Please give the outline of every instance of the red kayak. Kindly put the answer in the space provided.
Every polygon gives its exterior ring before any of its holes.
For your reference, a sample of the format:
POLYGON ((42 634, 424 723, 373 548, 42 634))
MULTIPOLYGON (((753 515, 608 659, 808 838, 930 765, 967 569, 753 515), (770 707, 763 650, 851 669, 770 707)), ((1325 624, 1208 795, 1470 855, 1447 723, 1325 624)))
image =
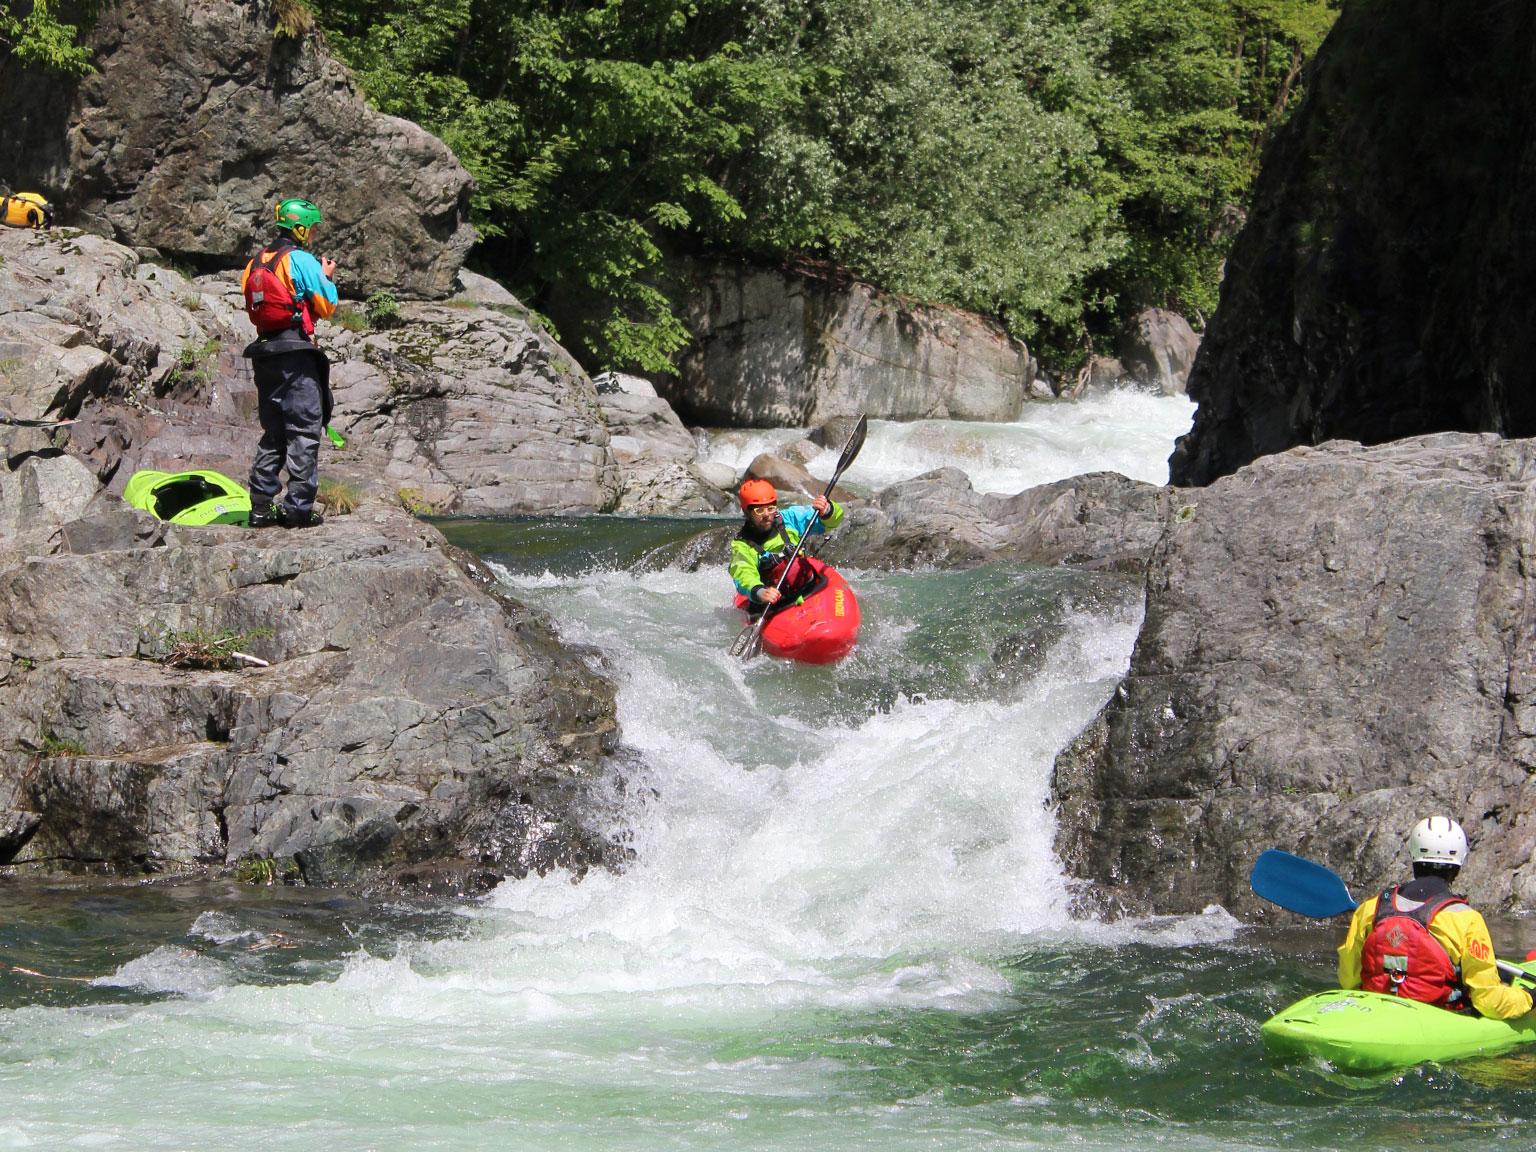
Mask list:
MULTIPOLYGON (((835 569, 812 557, 802 556, 802 560, 813 568, 818 577, 810 592, 795 603, 771 614, 762 629, 762 649, 772 656, 814 664, 831 664, 847 656, 855 644, 860 623, 859 607, 851 588, 835 569)), ((744 609, 747 602, 745 597, 736 595, 736 607, 744 609)))

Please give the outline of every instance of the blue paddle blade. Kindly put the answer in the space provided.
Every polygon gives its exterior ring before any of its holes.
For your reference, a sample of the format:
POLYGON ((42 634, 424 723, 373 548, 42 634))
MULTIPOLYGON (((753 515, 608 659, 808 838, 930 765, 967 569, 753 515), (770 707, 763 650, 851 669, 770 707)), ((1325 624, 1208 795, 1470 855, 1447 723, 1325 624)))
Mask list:
POLYGON ((1329 918, 1353 910, 1356 906, 1344 883, 1336 873, 1322 865, 1280 850, 1269 849, 1259 855, 1250 873, 1250 886, 1256 895, 1287 910, 1312 918, 1329 918))

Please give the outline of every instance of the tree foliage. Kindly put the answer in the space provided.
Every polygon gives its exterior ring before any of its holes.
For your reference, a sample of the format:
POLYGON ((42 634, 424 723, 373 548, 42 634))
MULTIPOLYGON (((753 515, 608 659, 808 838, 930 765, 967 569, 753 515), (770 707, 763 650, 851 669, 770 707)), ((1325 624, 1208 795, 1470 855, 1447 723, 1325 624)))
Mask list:
MULTIPOLYGON (((61 12, 48 0, 0 0, 0 63, 9 55, 24 67, 79 76, 90 70, 89 52, 78 42, 79 27, 64 21, 74 18, 68 10, 61 12)), ((82 10, 81 16, 88 16, 95 5, 71 5, 82 10)))
POLYGON ((321 22, 375 104, 439 133, 477 179, 474 209, 482 260, 540 310, 558 319, 564 338, 591 364, 665 371, 686 339, 668 272, 676 254, 703 250, 773 258, 804 254, 837 262, 895 292, 979 310, 1064 352, 1111 328, 1119 312, 1150 302, 1201 313, 1213 306, 1222 259, 1267 136, 1298 99, 1301 68, 1333 21, 1332 0, 368 0, 324 0, 321 22))

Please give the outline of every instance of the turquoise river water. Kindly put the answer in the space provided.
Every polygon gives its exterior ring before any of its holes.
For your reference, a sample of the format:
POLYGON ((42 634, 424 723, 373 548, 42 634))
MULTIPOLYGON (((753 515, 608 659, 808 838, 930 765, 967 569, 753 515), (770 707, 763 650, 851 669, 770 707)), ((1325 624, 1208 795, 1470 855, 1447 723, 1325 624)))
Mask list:
MULTIPOLYGON (((1110 578, 1000 565, 959 573, 847 572, 865 610, 865 629, 854 655, 834 669, 732 660, 725 651, 738 630, 723 573, 656 568, 651 551, 698 529, 685 521, 446 523, 445 532, 498 564, 512 593, 548 612, 568 642, 592 645, 617 683, 624 739, 643 768, 628 819, 635 859, 622 874, 533 878, 459 905, 422 905, 236 884, 0 885, 0 1149, 649 1150, 1364 1149, 1536 1147, 1536 1061, 1517 1055, 1363 1081, 1316 1066, 1273 1066, 1260 1051, 1258 1024, 1288 1002, 1330 983, 1335 928, 1245 926, 1218 907, 1187 917, 1103 920, 1081 913, 1054 854, 1048 778, 1054 757, 1112 693, 1130 655, 1141 611, 1139 589, 1110 578), (1026 656, 998 666, 1000 648, 1026 656)), ((1536 943, 1526 924, 1498 923, 1495 936, 1511 951, 1536 943)))

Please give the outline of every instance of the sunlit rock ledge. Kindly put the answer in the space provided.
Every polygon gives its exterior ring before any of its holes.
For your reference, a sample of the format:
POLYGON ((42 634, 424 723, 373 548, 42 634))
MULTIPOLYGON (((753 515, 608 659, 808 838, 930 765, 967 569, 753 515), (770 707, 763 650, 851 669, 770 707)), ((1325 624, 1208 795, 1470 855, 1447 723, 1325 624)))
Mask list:
MULTIPOLYGON (((694 441, 662 400, 601 395, 589 377, 514 298, 484 279, 465 273, 456 296, 441 302, 400 302, 389 326, 371 326, 361 305, 344 303, 335 323, 321 322, 316 339, 332 360, 333 425, 347 437, 345 449, 324 448, 322 473, 351 482, 371 496, 419 511, 477 516, 612 511, 711 512, 724 499, 699 469, 694 441), (623 434, 622 453, 611 442, 623 434)), ((190 279, 117 243, 71 229, 44 234, 0 228, 0 411, 18 418, 74 417, 62 441, 118 493, 134 470, 208 468, 243 478, 259 435, 253 378, 240 351, 253 335, 238 292, 238 269, 190 279)))
POLYGON ((1136 909, 1195 912, 1213 900, 1244 914, 1263 911, 1246 882, 1257 853, 1276 846, 1325 862, 1368 892, 1403 875, 1406 831, 1427 813, 1450 813, 1466 827, 1473 848, 1457 888, 1488 908, 1536 906, 1536 827, 1531 779, 1536 759, 1536 441, 1441 433, 1370 448, 1342 441, 1265 457, 1200 490, 1176 490, 1163 531, 1147 558, 1145 619, 1126 680, 1097 720, 1057 762, 1058 849, 1072 872, 1096 882, 1105 901, 1136 909))
MULTIPOLYGON (((369 506, 306 532, 168 525, 101 495, 80 518, 57 525, 35 554, 0 567, 0 873, 170 873, 247 863, 310 883, 418 887, 460 892, 558 865, 578 873, 622 859, 617 810, 624 794, 612 684, 587 666, 592 654, 562 646, 543 617, 501 594, 487 569, 400 510, 369 506), (243 656, 211 670, 194 661, 213 637, 243 656)), ((35 471, 79 465, 63 457, 30 462, 35 471)))

